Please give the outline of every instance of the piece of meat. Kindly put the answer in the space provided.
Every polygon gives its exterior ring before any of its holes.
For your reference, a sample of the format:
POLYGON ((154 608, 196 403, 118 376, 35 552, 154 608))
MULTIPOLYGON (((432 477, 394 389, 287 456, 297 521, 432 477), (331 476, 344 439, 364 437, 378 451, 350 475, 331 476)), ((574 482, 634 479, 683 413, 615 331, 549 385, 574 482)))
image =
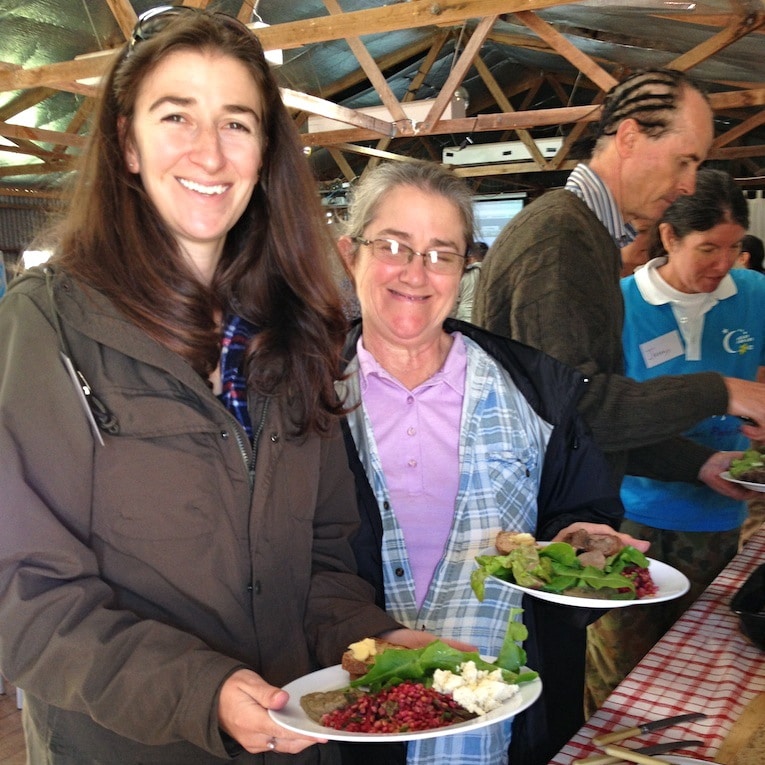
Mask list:
POLYGON ((358 700, 365 692, 355 689, 345 688, 339 690, 324 692, 315 692, 304 695, 300 699, 300 705, 310 719, 320 724, 323 715, 348 705, 358 700))
POLYGON ((598 551, 602 553, 606 558, 616 554, 623 546, 619 538, 614 534, 590 533, 584 529, 578 529, 565 537, 563 541, 569 544, 577 550, 585 552, 598 551))
POLYGON ((590 536, 589 532, 585 529, 577 529, 576 531, 572 532, 562 540, 578 550, 588 550, 588 543, 590 536))
POLYGON ((765 484, 765 467, 753 467, 737 476, 738 480, 742 480, 748 482, 765 484))
POLYGON ((583 567, 588 566, 592 566, 602 571, 605 567, 606 561, 606 557, 600 550, 593 550, 580 553, 577 558, 583 567))

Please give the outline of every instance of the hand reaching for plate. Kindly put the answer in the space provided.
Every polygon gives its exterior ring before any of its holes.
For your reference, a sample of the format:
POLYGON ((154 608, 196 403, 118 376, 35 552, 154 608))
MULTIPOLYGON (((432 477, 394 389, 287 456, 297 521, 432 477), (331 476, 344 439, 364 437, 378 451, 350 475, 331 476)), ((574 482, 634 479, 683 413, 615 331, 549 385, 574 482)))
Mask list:
POLYGON ((746 501, 761 498, 761 494, 724 479, 721 474, 729 469, 732 460, 740 458, 744 452, 736 451, 714 453, 702 467, 698 479, 720 494, 741 501, 746 501))

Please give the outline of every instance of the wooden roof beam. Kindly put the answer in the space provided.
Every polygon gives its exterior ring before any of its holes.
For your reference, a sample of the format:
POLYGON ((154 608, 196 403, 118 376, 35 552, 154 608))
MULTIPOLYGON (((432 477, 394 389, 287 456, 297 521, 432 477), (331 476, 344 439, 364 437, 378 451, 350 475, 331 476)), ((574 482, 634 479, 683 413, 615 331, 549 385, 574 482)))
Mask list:
MULTIPOLYGON (((502 114, 481 114, 471 117, 446 120, 441 120, 433 126, 429 134, 466 133, 477 132, 525 129, 546 125, 558 125, 597 120, 600 112, 599 107, 587 106, 578 106, 502 114)), ((301 134, 304 145, 315 146, 325 146, 377 139, 378 135, 370 130, 338 130, 301 134)), ((421 137, 425 133, 421 130, 417 135, 421 137)))
POLYGON ((551 47, 603 90, 607 91, 617 84, 617 80, 600 66, 590 57, 581 51, 549 24, 530 11, 515 12, 516 17, 526 26, 547 42, 551 47))
MULTIPOLYGON (((419 68, 417 73, 410 83, 402 99, 402 103, 407 103, 414 100, 417 92, 422 85, 437 59, 440 52, 451 34, 450 30, 441 30, 433 41, 428 52, 419 68)), ((376 149, 383 151, 387 149, 392 140, 389 136, 379 140, 376 149)), ((368 164, 368 168, 372 168, 379 163, 379 158, 372 158, 368 164)))
POLYGON ((765 123, 765 110, 758 112, 731 129, 716 138, 713 143, 712 148, 716 149, 726 145, 741 137, 765 123))
MULTIPOLYGON (((358 36, 347 36, 345 40, 380 98, 382 103, 390 113, 395 123, 405 123, 408 118, 401 105, 386 80, 379 67, 358 36)), ((342 15, 343 11, 337 0, 323 0, 324 4, 332 14, 342 15)))
POLYGON ((392 122, 386 121, 353 109, 348 108, 320 98, 282 87, 281 94, 286 107, 305 111, 372 131, 378 135, 394 136, 398 133, 406 133, 406 129, 392 122))
MULTIPOLYGON (((431 128, 430 134, 463 133, 525 129, 543 126, 572 124, 582 122, 591 122, 599 119, 600 109, 599 105, 585 105, 497 114, 481 114, 471 117, 447 120, 441 120, 431 128)), ((315 146, 324 146, 379 139, 379 132, 366 129, 319 132, 301 135, 304 145, 315 146)), ((714 111, 739 107, 765 106, 765 87, 752 90, 725 92, 710 94, 710 101, 714 111)), ((422 136, 426 131, 420 130, 417 135, 422 136)))
POLYGON ((464 49, 455 63, 432 107, 422 123, 415 126, 415 132, 430 133, 433 127, 440 119, 453 97, 454 92, 460 85, 471 66, 492 27, 496 21, 497 15, 483 17, 477 25, 464 49))
POLYGON ((735 22, 672 61, 668 66, 681 71, 688 71, 700 63, 706 60, 733 43, 765 24, 765 14, 749 14, 749 15, 736 18, 735 22))
MULTIPOLYGON (((479 74, 502 111, 506 113, 514 112, 515 110, 488 68, 480 57, 477 57, 474 62, 479 74)), ((548 165, 546 161, 528 130, 521 129, 515 131, 519 138, 529 151, 533 159, 542 170, 548 165)))
MULTIPOLYGON (((393 4, 364 10, 274 25, 256 30, 259 39, 266 50, 299 48, 309 44, 355 36, 363 29, 365 35, 425 27, 440 24, 459 24, 468 19, 523 10, 533 10, 570 4, 577 0, 437 0, 411 0, 411 2, 393 4)), ((46 86, 68 91, 76 81, 103 75, 117 51, 110 50, 69 61, 29 69, 15 68, 9 71, 0 69, 0 92, 46 86)))

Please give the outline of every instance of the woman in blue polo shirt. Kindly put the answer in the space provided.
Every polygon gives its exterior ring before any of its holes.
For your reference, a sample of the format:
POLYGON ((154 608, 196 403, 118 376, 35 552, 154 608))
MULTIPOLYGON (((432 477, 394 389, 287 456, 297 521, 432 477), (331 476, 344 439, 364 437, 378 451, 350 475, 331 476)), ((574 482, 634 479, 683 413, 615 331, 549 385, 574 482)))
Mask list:
MULTIPOLYGON (((746 198, 729 175, 709 168, 699 171, 694 195, 679 197, 665 213, 654 232, 654 252, 661 253, 621 282, 625 305, 623 340, 627 375, 640 381, 666 375, 713 371, 735 378, 762 381, 765 365, 765 280, 752 270, 734 269, 749 222, 746 198)), ((651 556, 682 570, 691 581, 690 591, 682 598, 670 602, 608 612, 597 624, 597 634, 590 636, 623 678, 719 573, 737 552, 740 528, 747 514, 746 503, 717 493, 704 484, 660 481, 628 475, 623 481, 621 495, 627 513, 620 530, 651 541, 651 556)), ((740 418, 728 415, 705 418, 684 434, 691 440, 723 452, 747 449, 750 441, 740 433, 740 418)))

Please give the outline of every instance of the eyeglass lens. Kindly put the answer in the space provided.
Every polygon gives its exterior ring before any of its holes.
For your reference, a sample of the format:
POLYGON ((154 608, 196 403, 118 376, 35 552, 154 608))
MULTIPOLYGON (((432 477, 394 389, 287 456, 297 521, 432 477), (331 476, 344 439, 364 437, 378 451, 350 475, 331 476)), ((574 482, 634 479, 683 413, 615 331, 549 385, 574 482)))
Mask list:
POLYGON ((366 243, 370 244, 373 255, 389 262, 399 264, 407 264, 416 256, 422 256, 425 268, 440 273, 454 272, 462 269, 464 259, 458 253, 444 250, 430 250, 423 252, 418 252, 396 240, 386 239, 377 239, 366 243))

